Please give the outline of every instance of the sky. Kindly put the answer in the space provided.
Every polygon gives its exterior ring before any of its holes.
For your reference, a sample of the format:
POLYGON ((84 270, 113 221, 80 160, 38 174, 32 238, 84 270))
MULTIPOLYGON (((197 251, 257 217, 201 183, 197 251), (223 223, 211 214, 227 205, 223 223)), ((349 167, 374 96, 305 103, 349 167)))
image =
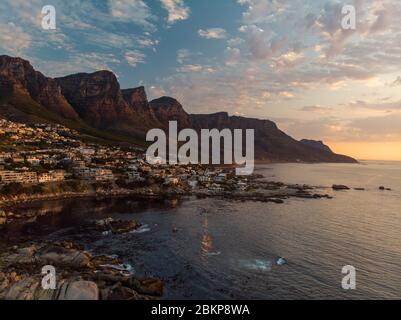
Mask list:
POLYGON ((0 0, 0 53, 29 59, 34 67, 48 76, 55 77, 80 72, 92 72, 105 69, 114 71, 123 89, 145 85, 150 100, 165 95, 177 98, 189 113, 211 113, 227 110, 228 114, 274 120, 283 131, 298 139, 305 138, 323 140, 335 151, 363 159, 401 160, 401 0, 137 0, 30 0, 0 0), (53 5, 56 10, 56 30, 42 30, 42 7, 46 5, 53 5), (346 5, 353 5, 356 11, 356 29, 345 30, 342 26, 343 15, 342 8, 346 5))

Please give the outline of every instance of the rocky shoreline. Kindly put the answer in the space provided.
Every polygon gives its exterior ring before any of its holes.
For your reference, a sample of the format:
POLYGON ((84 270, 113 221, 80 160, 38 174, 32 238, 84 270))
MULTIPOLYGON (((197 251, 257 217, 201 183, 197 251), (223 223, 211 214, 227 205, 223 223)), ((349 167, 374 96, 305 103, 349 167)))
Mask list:
MULTIPOLYGON (((160 279, 154 278, 138 278, 134 276, 131 266, 124 264, 122 259, 116 256, 104 255, 93 255, 77 244, 72 242, 28 242, 4 250, 0 255, 0 300, 146 300, 154 300, 162 297, 164 285, 160 279), (55 269, 55 287, 51 289, 43 287, 42 282, 46 274, 42 274, 42 269, 45 265, 55 269)), ((79 232, 103 234, 107 233, 120 234, 137 230, 142 225, 135 221, 125 221, 109 218, 96 221, 79 227, 79 232)))
MULTIPOLYGON (((119 257, 107 255, 93 255, 78 244, 70 241, 60 242, 40 242, 27 238, 23 243, 4 249, 0 256, 0 299, 21 300, 67 300, 71 299, 88 300, 139 300, 160 299, 163 295, 163 281, 156 278, 141 279, 134 276, 129 265, 125 265, 123 260, 119 257), (44 265, 50 265, 56 268, 57 286, 54 290, 42 288, 41 282, 44 276, 41 272, 44 265)), ((290 198, 319 199, 324 198, 331 199, 330 195, 316 191, 320 188, 306 185, 292 185, 262 180, 250 181, 247 190, 231 192, 226 191, 209 193, 200 191, 188 193, 175 190, 169 192, 157 193, 148 189, 126 190, 122 189, 105 192, 91 192, 60 194, 47 196, 25 197, 2 200, 0 206, 5 210, 0 210, 0 224, 8 224, 19 221, 23 223, 35 221, 37 217, 34 213, 22 212, 18 214, 11 212, 13 205, 28 204, 41 201, 90 198, 105 199, 116 197, 155 199, 184 196, 227 198, 236 201, 251 201, 268 202, 279 204, 290 198)), ((122 234, 135 231, 141 227, 140 223, 136 221, 115 220, 111 218, 106 218, 101 220, 86 222, 75 227, 72 233, 79 236, 71 240, 80 242, 81 235, 91 238, 101 237, 116 234, 122 234)))
POLYGON ((19 220, 36 218, 30 214, 16 214, 12 212, 12 207, 17 205, 28 204, 33 204, 39 202, 57 200, 79 199, 92 198, 101 200, 102 199, 130 197, 140 199, 164 199, 191 196, 195 196, 201 198, 211 197, 218 198, 226 198, 241 201, 250 201, 269 202, 279 204, 290 198, 319 199, 331 199, 333 196, 316 192, 317 187, 305 185, 290 185, 279 182, 261 181, 255 179, 250 184, 248 190, 238 191, 207 191, 201 190, 189 192, 181 189, 172 189, 168 191, 163 191, 149 188, 135 189, 134 190, 121 188, 110 191, 104 191, 72 192, 48 195, 35 195, 31 196, 23 195, 0 199, 0 225, 8 224, 19 220))
POLYGON ((39 195, 27 197, 25 196, 19 197, 15 197, 8 199, 4 199, 0 200, 0 226, 2 225, 11 223, 15 221, 26 219, 31 219, 35 217, 31 214, 15 214, 12 210, 12 206, 31 204, 41 202, 57 200, 86 199, 104 199, 119 198, 130 197, 152 199, 160 198, 161 195, 150 194, 146 192, 142 192, 135 190, 120 189, 110 192, 89 192, 65 193, 53 195, 39 195))

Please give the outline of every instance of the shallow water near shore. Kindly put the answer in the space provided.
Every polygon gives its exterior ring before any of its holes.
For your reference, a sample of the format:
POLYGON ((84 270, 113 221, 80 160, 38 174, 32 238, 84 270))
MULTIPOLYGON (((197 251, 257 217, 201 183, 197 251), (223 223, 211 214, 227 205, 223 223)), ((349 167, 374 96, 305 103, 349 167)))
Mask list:
POLYGON ((401 298, 401 162, 364 162, 360 165, 338 164, 287 164, 259 165, 255 173, 263 174, 267 179, 289 183, 304 183, 323 187, 335 199, 290 199, 281 204, 213 199, 186 198, 181 200, 151 201, 120 199, 100 200, 84 199, 46 202, 19 208, 18 210, 46 210, 50 213, 29 224, 7 226, 0 237, 1 242, 10 244, 29 239, 37 240, 44 239, 54 240, 67 239, 76 241, 95 253, 116 254, 122 256, 137 275, 157 276, 165 280, 166 288, 165 299, 344 299, 401 298), (99 236, 95 238, 73 232, 75 226, 86 220, 110 217, 122 219, 135 219, 142 223, 142 228, 128 234, 99 236), (357 290, 347 292, 341 288, 341 268, 346 265, 353 265, 357 270, 357 290), (365 191, 352 190, 337 192, 331 190, 331 184, 345 184, 352 188, 363 187, 365 191), (278 257, 284 257, 287 264, 277 265, 278 257), (380 191, 379 186, 389 187, 392 191, 380 191))

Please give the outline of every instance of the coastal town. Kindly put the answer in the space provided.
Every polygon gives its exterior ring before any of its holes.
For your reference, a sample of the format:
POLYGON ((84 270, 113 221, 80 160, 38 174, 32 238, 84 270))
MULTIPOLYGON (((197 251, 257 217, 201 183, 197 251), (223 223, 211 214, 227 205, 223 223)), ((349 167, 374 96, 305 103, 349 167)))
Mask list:
POLYGON ((78 132, 56 124, 39 124, 31 125, 21 124, 0 119, 0 183, 2 187, 12 184, 27 184, 31 185, 72 180, 81 180, 96 183, 114 183, 127 186, 149 186, 155 183, 167 187, 176 187, 185 191, 196 189, 206 189, 212 192, 218 192, 228 188, 244 189, 247 183, 237 181, 241 178, 233 177, 233 169, 215 169, 203 167, 199 165, 173 166, 162 164, 156 161, 151 165, 144 160, 144 150, 134 147, 109 146, 80 141, 78 132))
MULTIPOLYGON (((250 200, 279 203, 291 196, 303 198, 331 198, 326 194, 311 193, 314 188, 303 185, 285 185, 279 182, 268 181, 255 174, 248 176, 236 176, 234 167, 227 167, 196 165, 169 165, 153 160, 151 165, 146 161, 143 149, 133 146, 108 145, 84 140, 78 132, 57 124, 39 124, 27 125, 0 119, 0 206, 11 205, 25 201, 43 200, 56 198, 86 196, 116 196, 133 195, 166 197, 170 196, 193 195, 204 197, 213 196, 222 196, 244 201, 250 200)), ((8 223, 14 220, 2 213, 0 224, 8 223)))

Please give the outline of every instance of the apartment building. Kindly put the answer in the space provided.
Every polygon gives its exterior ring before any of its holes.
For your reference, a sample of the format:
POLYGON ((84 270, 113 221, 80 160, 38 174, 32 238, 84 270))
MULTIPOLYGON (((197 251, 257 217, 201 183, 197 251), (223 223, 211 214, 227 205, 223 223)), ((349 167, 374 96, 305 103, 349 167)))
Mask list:
POLYGON ((74 174, 77 178, 79 178, 95 182, 108 181, 116 180, 113 173, 112 170, 100 168, 73 168, 74 174))
POLYGON ((106 169, 92 169, 91 171, 91 175, 90 180, 98 182, 107 181, 111 181, 115 180, 114 174, 113 174, 112 170, 106 169))
POLYGON ((8 171, 2 170, 4 171, 0 171, 0 175, 1 181, 0 181, 2 184, 19 183, 29 184, 30 183, 37 183, 38 181, 37 173, 35 172, 27 172, 29 171, 24 172, 8 171))
POLYGON ((63 181, 65 178, 65 171, 61 170, 54 170, 56 171, 52 171, 45 173, 43 173, 38 176, 38 182, 41 183, 55 182, 59 181, 63 181))

